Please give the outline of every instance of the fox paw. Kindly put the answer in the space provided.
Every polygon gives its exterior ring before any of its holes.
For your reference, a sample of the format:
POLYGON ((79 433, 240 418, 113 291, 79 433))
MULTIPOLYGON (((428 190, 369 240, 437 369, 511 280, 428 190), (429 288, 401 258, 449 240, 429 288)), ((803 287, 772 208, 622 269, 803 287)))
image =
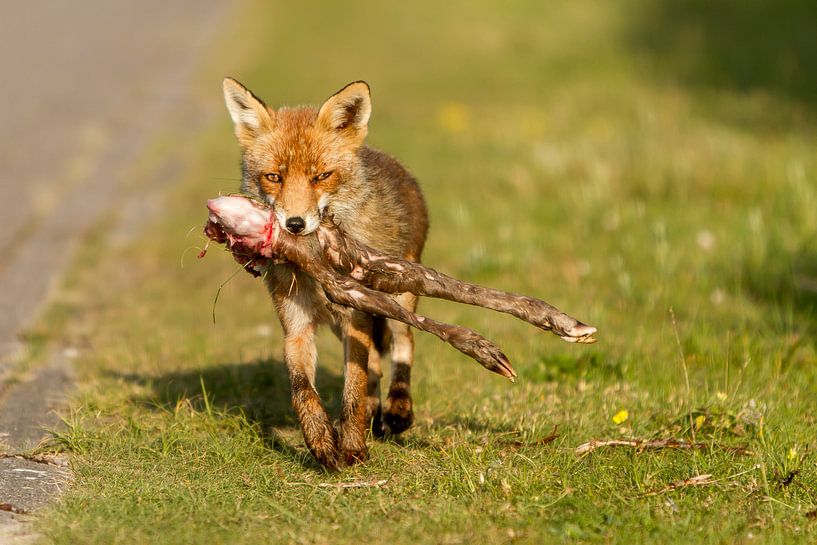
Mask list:
POLYGON ((387 407, 383 415, 383 419, 391 434, 399 434, 410 428, 414 422, 414 417, 411 398, 408 392, 402 391, 398 393, 392 392, 387 399, 386 403, 387 407))
POLYGON ((318 462, 329 470, 335 471, 341 468, 341 457, 337 449, 333 446, 329 448, 311 448, 310 451, 318 462))
POLYGON ((369 459, 368 450, 365 448, 361 449, 351 449, 342 451, 342 455, 345 465, 350 466, 365 462, 369 459))
POLYGON ((341 464, 341 458, 337 447, 338 441, 337 433, 332 425, 328 422, 324 422, 323 425, 304 429, 305 438, 310 451, 318 462, 329 470, 336 470, 340 468, 341 464))

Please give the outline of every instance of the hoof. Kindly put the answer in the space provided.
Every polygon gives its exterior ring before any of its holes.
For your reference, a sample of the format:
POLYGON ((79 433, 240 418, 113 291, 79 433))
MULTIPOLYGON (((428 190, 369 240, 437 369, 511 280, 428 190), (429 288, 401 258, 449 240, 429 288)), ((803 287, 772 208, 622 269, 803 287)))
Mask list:
POLYGON ((596 342, 596 339, 592 337, 598 330, 594 327, 578 322, 575 326, 568 331, 566 331, 566 335, 560 337, 567 342, 585 344, 592 344, 596 342))

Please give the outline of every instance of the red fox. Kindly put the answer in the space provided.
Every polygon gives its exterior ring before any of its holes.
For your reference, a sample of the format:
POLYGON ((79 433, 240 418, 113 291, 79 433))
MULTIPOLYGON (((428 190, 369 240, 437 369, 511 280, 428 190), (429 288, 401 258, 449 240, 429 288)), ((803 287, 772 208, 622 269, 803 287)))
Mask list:
MULTIPOLYGON (((320 108, 306 107, 272 109, 236 80, 227 77, 223 84, 225 99, 242 152, 242 192, 269 203, 281 225, 294 234, 307 235, 316 230, 323 215, 331 215, 348 235, 383 252, 419 262, 428 230, 427 208, 416 180, 395 158, 364 145, 371 109, 370 88, 363 80, 351 83, 327 99, 320 108)), ((403 432, 411 426, 414 418, 410 393, 410 374, 413 362, 414 342, 409 326, 334 305, 310 278, 287 264, 272 265, 265 278, 283 328, 285 358, 291 385, 292 400, 307 446, 319 462, 330 469, 367 459, 366 435, 370 425, 374 435, 403 432), (344 383, 339 437, 315 389, 316 357, 315 334, 318 324, 329 324, 342 340, 344 348, 344 383), (381 408, 381 356, 391 349, 392 377, 385 405, 381 408)), ((417 297, 407 293, 396 297, 401 305, 413 312, 417 297)))

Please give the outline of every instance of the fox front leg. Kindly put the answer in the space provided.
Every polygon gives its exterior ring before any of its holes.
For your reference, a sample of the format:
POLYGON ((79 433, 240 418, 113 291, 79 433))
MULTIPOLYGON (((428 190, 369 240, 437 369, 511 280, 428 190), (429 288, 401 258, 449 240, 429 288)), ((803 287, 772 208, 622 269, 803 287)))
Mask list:
POLYGON ((301 426, 306 445, 319 463, 330 469, 338 469, 341 464, 338 448, 338 435, 322 403, 315 387, 315 380, 317 360, 317 349, 315 343, 316 318, 308 310, 316 307, 307 299, 308 289, 290 296, 282 291, 281 284, 272 279, 270 285, 284 332, 284 353, 291 386, 292 403, 301 426))
POLYGON ((372 335, 373 319, 371 315, 358 311, 352 311, 348 321, 344 328, 344 386, 342 398, 342 406, 340 448, 343 459, 349 465, 364 461, 369 457, 365 441, 370 419, 368 395, 368 361, 373 345, 372 335))

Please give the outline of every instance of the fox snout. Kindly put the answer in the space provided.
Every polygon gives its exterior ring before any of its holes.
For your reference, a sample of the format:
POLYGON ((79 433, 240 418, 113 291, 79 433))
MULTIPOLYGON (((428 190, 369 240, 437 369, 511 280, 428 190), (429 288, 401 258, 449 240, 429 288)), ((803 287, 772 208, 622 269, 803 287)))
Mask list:
POLYGON ((306 222, 302 217, 298 216, 294 216, 286 220, 285 225, 286 229, 292 233, 297 234, 304 230, 306 226, 306 222))
POLYGON ((279 193, 279 197, 273 201, 273 206, 278 222, 290 233, 303 236, 311 234, 319 227, 321 219, 328 205, 329 195, 325 193, 318 198, 316 203, 314 193, 289 192, 285 189, 279 193))
POLYGON ((317 212, 311 213, 290 214, 283 210, 274 207, 276 218, 281 225, 289 232, 296 235, 306 235, 310 234, 316 230, 320 224, 320 218, 317 212))

